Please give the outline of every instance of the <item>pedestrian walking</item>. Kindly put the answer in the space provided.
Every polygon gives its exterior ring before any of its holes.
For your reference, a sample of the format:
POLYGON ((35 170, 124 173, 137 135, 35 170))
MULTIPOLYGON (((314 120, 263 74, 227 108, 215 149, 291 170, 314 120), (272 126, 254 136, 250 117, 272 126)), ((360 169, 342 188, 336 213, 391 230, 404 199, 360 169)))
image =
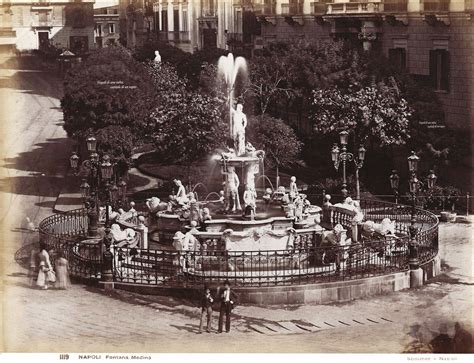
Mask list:
POLYGON ((224 315, 226 320, 225 325, 226 333, 230 332, 230 328, 231 322, 230 315, 233 308, 235 307, 237 300, 236 294, 230 289, 230 283, 227 279, 224 283, 224 289, 219 292, 220 304, 220 308, 218 329, 218 333, 222 333, 224 319, 224 315))
POLYGON ((453 353, 473 353, 473 339, 472 334, 463 328, 459 322, 456 322, 454 327, 455 329, 455 334, 453 338, 453 353))
POLYGON ((69 276, 69 265, 67 260, 64 255, 64 251, 60 251, 55 265, 56 269, 56 279, 57 279, 55 287, 59 289, 65 289, 69 288, 71 284, 69 276))
POLYGON ((203 294, 200 301, 201 315, 199 333, 200 334, 202 333, 205 317, 207 317, 207 328, 206 330, 209 334, 211 331, 212 314, 213 310, 212 307, 214 300, 214 298, 212 297, 210 289, 206 286, 205 285, 203 294))
POLYGON ((40 244, 40 252, 38 253, 39 261, 39 268, 37 280, 36 282, 37 286, 44 290, 48 290, 50 283, 55 283, 55 275, 51 264, 49 255, 45 244, 40 244))

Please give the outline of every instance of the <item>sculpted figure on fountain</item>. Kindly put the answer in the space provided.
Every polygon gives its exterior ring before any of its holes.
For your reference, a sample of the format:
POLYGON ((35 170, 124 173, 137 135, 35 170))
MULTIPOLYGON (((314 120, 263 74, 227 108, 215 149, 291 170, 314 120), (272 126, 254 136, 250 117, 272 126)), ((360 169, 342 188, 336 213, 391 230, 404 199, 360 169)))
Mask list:
POLYGON ((175 196, 175 198, 178 204, 182 205, 188 203, 189 199, 188 197, 184 186, 180 180, 175 179, 174 182, 175 184, 178 188, 178 190, 175 196))
POLYGON ((242 104, 237 104, 236 109, 232 108, 231 110, 232 116, 232 125, 231 136, 234 141, 234 145, 236 152, 237 156, 243 156, 246 152, 245 133, 245 129, 247 125, 247 118, 244 112, 243 113, 243 108, 242 104))
POLYGON ((227 174, 227 183, 226 187, 229 198, 230 205, 226 206, 233 212, 241 210, 240 199, 238 189, 240 185, 240 182, 234 167, 229 167, 227 174))
POLYGON ((294 176, 291 177, 289 196, 291 201, 294 201, 296 198, 298 194, 298 190, 296 182, 296 177, 294 176))
POLYGON ((248 185, 247 184, 243 197, 245 208, 244 207, 245 215, 246 216, 250 216, 253 220, 256 210, 256 204, 257 194, 254 188, 252 188, 248 185))

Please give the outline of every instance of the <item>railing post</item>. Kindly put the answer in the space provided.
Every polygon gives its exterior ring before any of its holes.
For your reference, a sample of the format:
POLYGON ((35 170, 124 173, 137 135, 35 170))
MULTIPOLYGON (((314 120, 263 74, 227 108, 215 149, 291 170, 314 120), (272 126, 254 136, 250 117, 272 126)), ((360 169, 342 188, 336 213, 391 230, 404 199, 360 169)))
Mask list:
POLYGON ((419 287, 423 285, 423 271, 420 267, 418 252, 417 232, 417 228, 412 224, 409 228, 410 235, 409 248, 409 261, 408 261, 410 269, 410 288, 415 288, 419 287))
POLYGON ((99 217, 97 211, 95 207, 91 207, 93 208, 88 209, 88 227, 87 234, 88 232, 88 237, 97 237, 98 235, 98 221, 99 217))
POLYGON ((410 236, 409 249, 409 265, 411 270, 415 270, 420 267, 419 266, 418 249, 418 245, 416 237, 417 233, 417 228, 413 226, 410 226, 409 229, 410 236))
POLYGON ((140 248, 144 249, 148 249, 148 227, 144 224, 145 218, 144 216, 139 216, 138 219, 138 225, 136 228, 139 233, 140 233, 141 237, 141 242, 140 248))
POLYGON ((102 256, 102 268, 101 281, 104 285, 104 288, 107 289, 113 288, 113 272, 112 268, 113 256, 112 252, 110 251, 110 247, 113 241, 113 237, 110 232, 112 231, 108 227, 105 231, 105 235, 101 243, 104 243, 104 250, 102 256))
POLYGON ((328 193, 326 196, 325 194, 325 201, 323 204, 323 223, 326 224, 331 225, 332 220, 331 219, 332 212, 331 207, 332 205, 330 201, 331 197, 328 193))

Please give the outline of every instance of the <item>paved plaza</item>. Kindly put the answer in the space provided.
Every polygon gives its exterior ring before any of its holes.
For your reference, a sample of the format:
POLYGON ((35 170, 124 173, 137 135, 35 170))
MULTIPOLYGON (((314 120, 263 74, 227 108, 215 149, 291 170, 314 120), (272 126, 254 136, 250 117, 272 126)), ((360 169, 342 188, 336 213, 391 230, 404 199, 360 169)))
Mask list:
MULTIPOLYGON (((50 215, 64 184, 72 144, 62 127, 62 113, 60 107, 61 83, 53 74, 37 71, 6 69, 0 72, 0 100, 9 105, 6 120, 2 120, 3 143, 0 188, 3 207, 1 211, 3 241, 2 249, 4 320, 4 351, 75 351, 79 352, 102 351, 139 351, 156 352, 185 351, 225 352, 229 351, 256 352, 401 352, 410 340, 408 334, 413 326, 419 323, 426 340, 437 334, 440 323, 447 322, 450 336, 454 335, 454 322, 459 321, 472 331, 473 312, 472 308, 474 280, 472 258, 472 224, 441 224, 440 229, 440 253, 445 273, 421 288, 334 305, 276 306, 269 307, 239 306, 235 309, 232 330, 229 334, 197 334, 200 311, 189 301, 180 301, 162 297, 140 295, 117 290, 110 292, 80 284, 74 284, 71 289, 42 291, 30 288, 26 271, 15 260, 15 253, 22 247, 37 239, 38 235, 25 229, 25 220, 28 216, 36 225, 45 217, 50 215)), ((216 327, 218 312, 214 312, 214 327, 216 327)))

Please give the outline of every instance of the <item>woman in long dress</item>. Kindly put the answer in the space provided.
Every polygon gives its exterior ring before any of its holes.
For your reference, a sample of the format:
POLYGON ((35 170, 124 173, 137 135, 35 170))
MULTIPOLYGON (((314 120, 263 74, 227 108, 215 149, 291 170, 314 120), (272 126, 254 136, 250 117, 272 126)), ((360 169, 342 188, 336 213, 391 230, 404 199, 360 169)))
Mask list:
POLYGON ((64 256, 63 252, 60 252, 59 257, 56 261, 55 268, 56 266, 56 277, 57 279, 56 284, 56 288, 61 289, 65 289, 69 288, 71 284, 69 276, 69 268, 67 259, 64 256))
POLYGON ((45 245, 40 243, 40 251, 38 255, 39 259, 39 268, 37 280, 36 282, 37 286, 44 290, 48 289, 51 280, 48 275, 48 272, 52 272, 53 270, 50 260, 50 258, 45 245))

